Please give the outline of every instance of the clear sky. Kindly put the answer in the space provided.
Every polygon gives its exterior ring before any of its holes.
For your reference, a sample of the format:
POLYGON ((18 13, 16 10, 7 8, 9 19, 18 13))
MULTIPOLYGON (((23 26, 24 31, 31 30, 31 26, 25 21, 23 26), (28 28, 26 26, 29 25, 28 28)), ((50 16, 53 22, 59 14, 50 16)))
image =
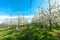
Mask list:
POLYGON ((34 8, 35 10, 38 6, 43 7, 42 4, 45 3, 46 5, 47 1, 45 0, 0 0, 0 15, 11 15, 9 14, 13 15, 17 15, 18 9, 19 8, 22 15, 25 14, 23 15, 28 15, 29 14, 30 16, 30 10, 31 10, 33 15, 34 11, 34 8))
MULTIPOLYGON (((0 16, 1 16, 5 16, 3 17, 2 18, 6 18, 5 17, 6 16, 7 18, 9 14, 10 15, 14 15, 14 16, 18 15, 18 9, 20 9, 20 14, 23 15, 27 15, 28 19, 29 18, 32 18, 32 14, 33 16, 38 6, 41 8, 47 7, 48 1, 49 0, 0 0, 0 16), (29 17, 29 15, 30 15, 30 16, 29 17)), ((0 17, 0 20, 1 18, 2 17, 0 17)), ((29 20, 30 20, 31 19, 29 19, 29 20)))

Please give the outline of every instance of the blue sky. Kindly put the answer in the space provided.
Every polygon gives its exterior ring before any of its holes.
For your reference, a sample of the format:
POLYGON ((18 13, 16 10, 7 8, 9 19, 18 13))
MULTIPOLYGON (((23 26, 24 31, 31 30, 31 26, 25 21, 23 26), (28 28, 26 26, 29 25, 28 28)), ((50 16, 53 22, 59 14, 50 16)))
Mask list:
MULTIPOLYGON (((3 18, 6 16, 10 15, 17 16, 18 14, 18 9, 20 9, 20 14, 23 15, 27 15, 28 19, 28 20, 32 20, 30 19, 29 19, 31 16, 31 19, 34 14, 35 13, 38 6, 43 9, 44 8, 48 6, 48 0, 0 0, 0 16, 4 16, 3 18), (29 17, 29 15, 30 15, 30 16, 29 17)), ((0 18, 1 20, 1 17, 0 18)))
POLYGON ((17 15, 18 9, 19 8, 22 15, 28 15, 29 14, 30 15, 30 10, 33 12, 31 14, 33 14, 36 7, 37 8, 39 5, 42 9, 43 7, 44 2, 46 4, 47 3, 46 0, 0 0, 0 12, 3 12, 1 13, 0 14, 1 15, 11 15, 9 14, 13 15, 17 15))

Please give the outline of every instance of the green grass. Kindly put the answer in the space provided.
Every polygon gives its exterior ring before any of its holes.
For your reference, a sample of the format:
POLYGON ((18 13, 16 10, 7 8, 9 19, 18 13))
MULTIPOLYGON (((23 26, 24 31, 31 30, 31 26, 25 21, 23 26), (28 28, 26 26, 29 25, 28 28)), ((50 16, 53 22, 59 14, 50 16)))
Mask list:
POLYGON ((45 27, 45 29, 41 29, 41 28, 37 26, 36 28, 35 26, 30 24, 31 25, 26 25, 23 27, 21 27, 20 25, 19 30, 18 32, 15 28, 17 27, 15 26, 11 26, 10 28, 6 27, 2 26, 4 27, 0 27, 0 40, 59 40, 60 35, 59 37, 60 33, 59 35, 60 31, 60 30, 55 29, 54 28, 52 32, 48 31, 45 27))

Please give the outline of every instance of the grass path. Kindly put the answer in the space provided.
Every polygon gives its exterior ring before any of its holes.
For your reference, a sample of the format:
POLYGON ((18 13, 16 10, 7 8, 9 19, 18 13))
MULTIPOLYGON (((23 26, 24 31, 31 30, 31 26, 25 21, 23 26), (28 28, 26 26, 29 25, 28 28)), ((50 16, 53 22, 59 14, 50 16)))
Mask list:
POLYGON ((56 30, 54 28, 52 32, 48 32, 51 34, 56 38, 59 40, 60 40, 60 30, 56 30))

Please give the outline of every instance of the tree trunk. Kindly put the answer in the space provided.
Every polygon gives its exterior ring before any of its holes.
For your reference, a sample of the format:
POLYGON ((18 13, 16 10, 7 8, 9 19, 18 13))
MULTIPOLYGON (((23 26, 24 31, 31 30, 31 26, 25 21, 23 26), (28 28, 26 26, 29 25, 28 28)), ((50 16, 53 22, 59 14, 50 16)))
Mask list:
MULTIPOLYGON (((50 0, 48 0, 49 6, 49 12, 50 16, 51 16, 51 7, 50 0)), ((52 30, 52 26, 51 19, 52 18, 50 17, 49 21, 50 27, 50 32, 52 30)))
POLYGON ((51 19, 49 20, 50 28, 50 32, 52 30, 52 26, 51 19))

